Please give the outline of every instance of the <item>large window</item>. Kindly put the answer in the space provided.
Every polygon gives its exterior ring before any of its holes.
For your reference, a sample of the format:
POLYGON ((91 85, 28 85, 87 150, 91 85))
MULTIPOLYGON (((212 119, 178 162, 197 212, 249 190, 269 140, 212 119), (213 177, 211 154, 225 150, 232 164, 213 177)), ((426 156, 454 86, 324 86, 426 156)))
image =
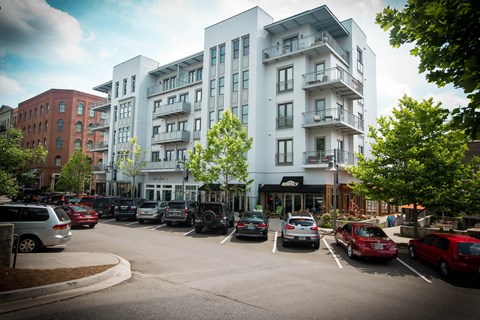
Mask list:
POLYGON ((243 50, 243 56, 248 56, 249 54, 250 45, 249 36, 246 36, 242 38, 243 50))
POLYGON ((83 115, 84 111, 84 105, 81 103, 80 102, 77 106, 77 115, 83 115))
POLYGON ((219 80, 219 95, 223 95, 224 93, 225 82, 225 78, 224 77, 220 77, 219 80))
POLYGON ((127 93, 127 79, 125 79, 127 78, 123 79, 123 95, 126 95, 127 93))
POLYGON ((197 90, 195 93, 195 102, 201 102, 202 100, 202 90, 197 90))
POLYGON ((94 143, 92 142, 94 141, 90 140, 87 142, 87 150, 92 150, 93 148, 94 143))
POLYGON ((168 97, 168 105, 171 105, 176 103, 176 96, 170 96, 172 97, 168 97))
POLYGON ((298 50, 298 36, 294 36, 289 38, 284 39, 284 52, 286 53, 293 52, 298 50))
POLYGON ((182 160, 186 158, 186 149, 178 149, 177 152, 177 158, 178 160, 182 160))
POLYGON ((235 39, 234 41, 233 39, 233 45, 232 43, 233 49, 233 59, 238 59, 239 57, 240 47, 240 43, 239 39, 235 39))
POLYGON ((93 123, 89 123, 91 124, 88 124, 88 128, 87 130, 88 134, 93 134, 93 125, 94 127, 93 123))
POLYGON ((214 97, 215 95, 216 80, 215 79, 211 79, 213 80, 210 80, 210 97, 214 97))
POLYGON ((209 128, 210 130, 213 126, 215 121, 215 113, 216 112, 213 111, 209 112, 209 128))
POLYGON ((136 88, 136 75, 133 75, 131 78, 131 92, 134 93, 136 88))
POLYGON ((242 89, 245 90, 249 88, 249 71, 247 70, 245 71, 243 71, 242 76, 242 89))
POLYGON ((75 149, 81 149, 81 139, 76 139, 75 142, 75 149))
POLYGON ((168 123, 166 126, 166 132, 172 132, 176 131, 176 124, 174 123, 168 123))
POLYGON ((90 107, 89 108, 89 117, 95 117, 95 112, 92 106, 90 107))
POLYGON ((282 104, 279 104, 277 110, 277 127, 280 128, 292 128, 293 126, 293 103, 286 103, 282 104))
POLYGON ((221 63, 225 63, 225 44, 223 44, 219 46, 219 62, 221 63))
POLYGON ((280 165, 292 165, 293 163, 293 140, 291 139, 286 139, 284 140, 278 140, 278 145, 277 150, 278 148, 277 154, 278 152, 277 163, 280 165))
POLYGON ((284 92, 293 90, 293 67, 291 66, 289 67, 283 68, 278 70, 278 80, 277 84, 278 88, 278 92, 284 92))
POLYGON ((325 108, 325 99, 320 99, 315 101, 315 114, 320 116, 321 119, 324 119, 326 115, 325 108))
POLYGON ((130 103, 125 103, 120 105, 119 115, 120 119, 125 118, 131 117, 132 115, 132 107, 130 103))
POLYGON ((187 93, 183 93, 185 94, 180 94, 179 97, 179 101, 186 102, 190 101, 189 100, 189 94, 187 93))
POLYGON ((56 149, 61 149, 63 144, 63 139, 60 137, 59 136, 56 140, 56 149))
POLYGON ((55 166, 60 167, 61 165, 61 158, 60 156, 56 156, 55 159, 55 166))
POLYGON ((59 119, 57 122, 57 131, 63 131, 64 129, 64 123, 63 119, 59 119))
POLYGON ((195 120, 194 127, 194 131, 200 131, 201 129, 201 118, 196 118, 195 120))
POLYGON ((178 124, 178 130, 181 131, 186 131, 187 129, 187 121, 179 121, 178 124))
POLYGON ((80 133, 81 132, 83 131, 83 123, 81 121, 77 121, 76 126, 76 132, 80 133))
POLYGON ((119 82, 117 82, 119 81, 115 82, 115 98, 118 98, 119 92, 119 82))
POLYGON ((215 66, 216 65, 217 57, 217 48, 215 47, 210 49, 211 61, 211 66, 215 66))
POLYGON ((119 128, 118 135, 118 141, 119 143, 123 143, 128 142, 128 141, 130 137, 130 127, 122 127, 124 128, 119 128))
POLYGON ((160 160, 160 152, 158 151, 152 151, 151 156, 151 161, 154 162, 159 162, 160 160))
POLYGON ((243 124, 247 124, 248 122, 248 105, 242 105, 241 112, 242 112, 241 117, 241 123, 243 124))
MULTIPOLYGON (((59 111, 60 113, 64 113, 65 111, 65 104, 62 100, 59 104, 59 111)), ((25 117, 26 119, 26 116, 25 117)))
POLYGON ((233 92, 237 92, 238 91, 239 79, 239 75, 238 73, 234 73, 232 76, 232 90, 233 92))
POLYGON ((359 48, 357 46, 357 70, 362 73, 363 73, 363 51, 359 48))

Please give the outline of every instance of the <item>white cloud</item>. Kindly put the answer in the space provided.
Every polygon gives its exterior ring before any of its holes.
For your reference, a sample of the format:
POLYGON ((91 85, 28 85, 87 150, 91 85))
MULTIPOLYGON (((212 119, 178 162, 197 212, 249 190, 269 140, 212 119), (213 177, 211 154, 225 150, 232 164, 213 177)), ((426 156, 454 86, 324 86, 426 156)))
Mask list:
MULTIPOLYGON (((0 95, 5 96, 16 96, 22 93, 24 91, 23 90, 20 84, 15 80, 9 77, 5 74, 4 73, 0 73, 0 95)), ((1 100, 0 103, 1 105, 1 100)))
POLYGON ((436 102, 442 102, 442 107, 451 110, 460 106, 465 108, 469 103, 469 99, 459 91, 443 90, 442 92, 438 93, 427 92, 423 98, 423 99, 427 99, 432 98, 436 102))

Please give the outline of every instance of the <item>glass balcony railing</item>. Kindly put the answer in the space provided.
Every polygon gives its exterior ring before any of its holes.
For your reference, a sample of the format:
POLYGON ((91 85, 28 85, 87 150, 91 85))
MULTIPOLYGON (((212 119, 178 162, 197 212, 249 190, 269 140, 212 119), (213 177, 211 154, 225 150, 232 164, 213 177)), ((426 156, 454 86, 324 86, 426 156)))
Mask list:
POLYGON ((333 108, 317 111, 311 111, 303 113, 303 127, 313 127, 330 126, 334 126, 340 129, 343 133, 358 134, 362 134, 364 130, 364 123, 362 119, 348 111, 347 111, 340 107, 335 107, 337 108, 333 108))
POLYGON ((334 88, 340 95, 354 99, 363 99, 363 83, 354 77, 341 67, 336 67, 321 71, 308 73, 302 75, 303 79, 303 90, 323 90, 327 88, 334 88))
POLYGON ((161 117, 169 115, 182 114, 187 114, 191 113, 191 104, 192 103, 188 102, 181 101, 176 103, 166 105, 162 105, 153 110, 153 116, 158 118, 161 117))
MULTIPOLYGON (((322 165, 322 167, 328 167, 329 162, 333 161, 334 155, 335 150, 323 150, 319 151, 307 151, 303 153, 303 161, 304 165, 322 165)), ((347 166, 348 165, 356 165, 356 158, 354 153, 349 152, 341 150, 337 150, 337 160, 336 158, 337 165, 347 166)))

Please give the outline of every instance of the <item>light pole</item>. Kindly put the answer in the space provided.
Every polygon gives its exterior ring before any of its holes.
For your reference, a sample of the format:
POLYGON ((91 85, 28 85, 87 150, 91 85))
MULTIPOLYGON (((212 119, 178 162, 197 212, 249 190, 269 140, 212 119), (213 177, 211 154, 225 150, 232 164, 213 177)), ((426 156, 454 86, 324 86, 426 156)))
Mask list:
POLYGON ((186 196, 185 198, 185 160, 178 160, 177 167, 177 169, 181 170, 182 174, 182 200, 185 200, 186 196), (182 164, 182 166, 179 165, 182 164))
POLYGON ((333 210, 334 208, 333 217, 333 223, 332 227, 334 232, 336 231, 337 219, 337 206, 338 184, 338 174, 337 153, 337 149, 334 149, 333 159, 330 160, 328 166, 327 170, 329 171, 333 171, 334 175, 334 182, 333 203, 333 210))

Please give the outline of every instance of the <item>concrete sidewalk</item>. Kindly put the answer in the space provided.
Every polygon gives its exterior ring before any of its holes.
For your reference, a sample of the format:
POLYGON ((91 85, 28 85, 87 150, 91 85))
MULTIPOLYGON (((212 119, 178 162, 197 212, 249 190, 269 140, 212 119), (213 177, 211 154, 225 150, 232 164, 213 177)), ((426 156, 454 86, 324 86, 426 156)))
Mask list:
POLYGON ((62 300, 97 291, 113 286, 131 278, 131 270, 130 263, 121 257, 107 253, 98 253, 82 252, 76 253, 61 252, 57 253, 38 253, 20 254, 17 256, 16 269, 50 269, 69 268, 98 265, 114 264, 115 266, 101 273, 87 277, 60 283, 36 287, 0 292, 0 314, 5 313, 62 300))

